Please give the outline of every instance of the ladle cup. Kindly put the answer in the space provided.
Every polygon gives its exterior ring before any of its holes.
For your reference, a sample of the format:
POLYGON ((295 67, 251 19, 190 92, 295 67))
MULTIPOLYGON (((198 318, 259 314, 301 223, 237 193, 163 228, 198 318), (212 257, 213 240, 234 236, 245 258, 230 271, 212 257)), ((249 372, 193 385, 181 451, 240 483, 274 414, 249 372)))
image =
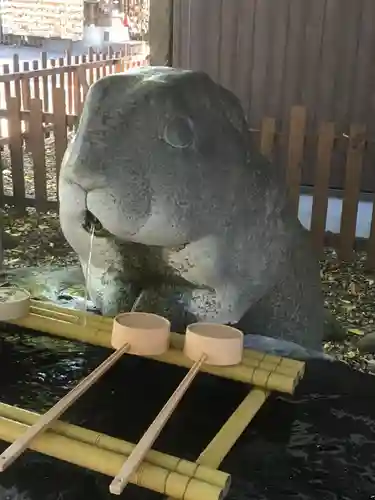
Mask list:
POLYGON ((0 287, 0 321, 6 321, 15 320, 23 317, 28 315, 30 307, 31 299, 30 293, 22 288, 12 287, 0 287))

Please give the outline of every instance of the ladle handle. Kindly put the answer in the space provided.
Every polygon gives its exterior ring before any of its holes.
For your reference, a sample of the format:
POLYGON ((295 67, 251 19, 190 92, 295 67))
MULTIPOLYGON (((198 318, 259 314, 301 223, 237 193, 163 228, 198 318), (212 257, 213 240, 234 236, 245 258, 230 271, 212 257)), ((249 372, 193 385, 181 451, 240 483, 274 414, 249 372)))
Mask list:
POLYGON ((102 363, 80 382, 60 400, 54 406, 38 419, 36 423, 30 427, 0 455, 0 472, 5 471, 28 447, 31 441, 44 431, 51 426, 53 422, 57 419, 82 395, 112 366, 129 350, 130 344, 126 344, 113 353, 102 363))
POLYGON ((200 359, 196 361, 174 392, 147 430, 135 447, 110 485, 110 493, 117 495, 121 494, 128 483, 131 475, 138 467, 154 443, 178 404, 198 373, 207 356, 203 354, 200 359))

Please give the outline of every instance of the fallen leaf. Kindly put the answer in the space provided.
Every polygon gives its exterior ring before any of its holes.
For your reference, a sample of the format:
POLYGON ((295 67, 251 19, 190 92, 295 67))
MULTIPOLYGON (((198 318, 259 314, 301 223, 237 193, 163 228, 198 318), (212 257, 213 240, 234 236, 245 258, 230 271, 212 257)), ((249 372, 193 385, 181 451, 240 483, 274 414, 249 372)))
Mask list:
POLYGON ((363 336, 364 334, 364 332, 362 330, 350 328, 350 329, 347 330, 347 332, 354 335, 363 336))

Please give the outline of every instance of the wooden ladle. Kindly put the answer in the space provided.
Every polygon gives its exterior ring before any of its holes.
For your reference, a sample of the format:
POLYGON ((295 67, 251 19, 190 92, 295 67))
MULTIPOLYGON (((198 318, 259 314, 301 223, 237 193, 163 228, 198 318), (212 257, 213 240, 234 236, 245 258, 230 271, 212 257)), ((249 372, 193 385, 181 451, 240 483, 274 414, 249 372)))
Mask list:
POLYGON ((114 320, 113 324, 112 345, 116 350, 92 372, 80 382, 30 427, 0 455, 0 473, 5 470, 28 448, 31 441, 46 430, 81 396, 126 353, 140 355, 158 355, 169 349, 170 323, 165 318, 152 314, 132 312, 118 315, 114 320))
POLYGON ((30 307, 31 299, 30 293, 23 289, 15 287, 0 287, 0 321, 8 321, 18 319, 28 315, 30 307))
POLYGON ((112 494, 120 495, 128 483, 131 476, 137 469, 157 438, 204 363, 219 366, 227 366, 240 364, 243 354, 243 334, 240 330, 227 326, 208 323, 196 323, 189 326, 186 331, 184 350, 184 354, 195 362, 189 371, 157 416, 133 450, 112 482, 109 489, 112 494))

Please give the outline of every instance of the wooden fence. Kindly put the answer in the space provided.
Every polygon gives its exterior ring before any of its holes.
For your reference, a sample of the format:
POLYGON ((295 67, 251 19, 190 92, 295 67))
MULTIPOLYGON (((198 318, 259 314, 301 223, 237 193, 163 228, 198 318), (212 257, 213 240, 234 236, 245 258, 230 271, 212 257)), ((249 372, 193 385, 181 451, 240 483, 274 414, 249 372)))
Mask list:
MULTIPOLYGON (((343 147, 342 142, 346 142, 345 179, 345 184, 341 199, 342 203, 340 218, 340 226, 338 234, 329 234, 328 242, 336 247, 342 260, 350 261, 353 256, 353 250, 360 239, 356 237, 358 209, 361 198, 360 188, 362 172, 363 158, 369 140, 367 136, 365 126, 358 124, 351 124, 349 135, 338 134, 336 124, 332 122, 321 122, 318 126, 315 134, 307 134, 307 109, 302 106, 294 106, 291 110, 289 120, 289 129, 286 135, 277 130, 277 120, 273 118, 263 117, 260 130, 252 129, 252 133, 258 135, 260 151, 272 161, 284 155, 286 167, 285 173, 290 195, 295 212, 298 213, 301 196, 301 176, 302 166, 306 153, 306 144, 315 142, 315 154, 314 185, 312 190, 307 192, 312 195, 312 207, 310 229, 314 245, 317 252, 321 257, 327 237, 326 227, 327 223, 327 211, 329 199, 332 194, 329 188, 329 183, 333 154, 338 147, 343 147)), ((361 247, 368 251, 368 266, 375 266, 375 218, 373 208, 373 196, 368 196, 366 202, 371 212, 369 223, 369 238, 361 241, 361 247)))
POLYGON ((13 60, 15 72, 10 72, 9 64, 4 66, 4 71, 0 78, 0 94, 1 98, 0 113, 0 139, 2 176, 0 176, 0 206, 11 205, 22 211, 29 206, 33 206, 40 210, 56 207, 57 201, 57 182, 61 161, 66 148, 70 133, 79 117, 88 87, 99 78, 112 73, 147 64, 144 58, 134 58, 123 57, 121 53, 111 54, 94 54, 91 50, 88 56, 68 56, 55 60, 48 61, 44 53, 40 64, 35 60, 32 69, 27 61, 20 72, 18 56, 13 60))

